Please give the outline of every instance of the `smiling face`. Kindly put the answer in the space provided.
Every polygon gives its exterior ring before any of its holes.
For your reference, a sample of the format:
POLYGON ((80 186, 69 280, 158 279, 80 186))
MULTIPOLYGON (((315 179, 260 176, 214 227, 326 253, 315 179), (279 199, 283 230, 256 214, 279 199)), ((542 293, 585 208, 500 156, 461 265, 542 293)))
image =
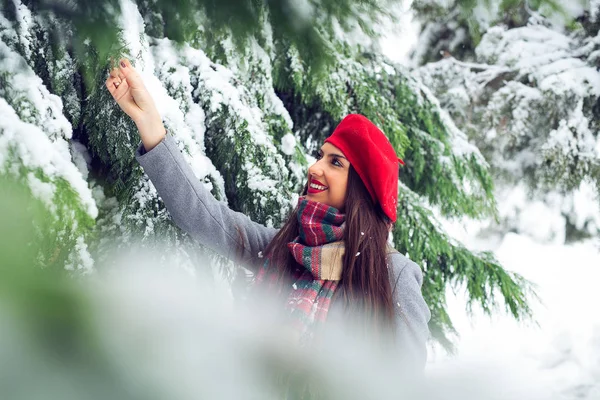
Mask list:
POLYGON ((308 192, 306 198, 313 201, 324 203, 343 212, 346 196, 349 170, 350 164, 341 151, 335 146, 329 143, 324 143, 320 150, 318 159, 308 170, 308 192))

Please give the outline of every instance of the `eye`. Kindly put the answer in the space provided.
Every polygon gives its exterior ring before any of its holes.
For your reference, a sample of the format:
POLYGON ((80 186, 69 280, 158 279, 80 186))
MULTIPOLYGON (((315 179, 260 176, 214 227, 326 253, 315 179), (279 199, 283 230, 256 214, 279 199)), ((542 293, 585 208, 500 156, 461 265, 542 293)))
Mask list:
POLYGON ((343 165, 340 160, 336 157, 335 156, 332 160, 332 164, 339 167, 343 167, 343 165))
POLYGON ((319 160, 323 157, 323 153, 319 151, 319 153, 317 155, 316 159, 319 160))

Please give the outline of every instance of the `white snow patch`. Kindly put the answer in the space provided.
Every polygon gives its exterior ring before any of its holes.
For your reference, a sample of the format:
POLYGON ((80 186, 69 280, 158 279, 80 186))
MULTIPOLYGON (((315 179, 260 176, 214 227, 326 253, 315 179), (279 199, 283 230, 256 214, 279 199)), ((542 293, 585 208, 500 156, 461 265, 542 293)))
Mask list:
MULTIPOLYGON (((51 139, 61 138, 68 139, 72 137, 72 126, 63 114, 63 105, 60 97, 50 93, 41 80, 26 63, 25 59, 8 47, 4 42, 0 41, 0 71, 9 75, 10 86, 4 89, 8 91, 13 99, 19 103, 19 113, 25 122, 32 123, 42 128, 51 139)), ((60 151, 67 155, 69 151, 67 141, 56 145, 61 147, 60 151)))
MULTIPOLYGON (((77 168, 71 161, 68 151, 66 157, 62 151, 57 150, 56 146, 39 127, 21 121, 15 112, 5 99, 0 98, 0 115, 4 116, 0 120, 0 154, 6 155, 11 148, 25 167, 32 169, 41 169, 49 179, 64 178, 78 195, 85 209, 91 218, 95 219, 98 211, 90 190, 86 182, 77 168)), ((46 189, 42 190, 36 182, 36 193, 46 197, 50 191, 46 189)), ((42 196, 41 200, 46 201, 42 196)))
POLYGON ((70 270, 76 270, 89 273, 94 270, 94 261, 89 252, 87 245, 84 240, 81 236, 76 239, 75 252, 71 253, 70 257, 65 266, 65 269, 70 270), (77 259, 74 258, 74 255, 77 255, 77 259))
POLYGON ((70 143, 73 163, 74 163, 82 175, 83 179, 87 181, 89 173, 89 167, 91 163, 91 156, 88 151, 86 147, 81 143, 75 140, 71 140, 70 143))
POLYGON ((24 50, 27 60, 31 59, 32 51, 32 42, 31 34, 33 26, 33 19, 30 11, 21 1, 17 0, 13 0, 14 5, 16 14, 16 20, 17 24, 16 28, 18 40, 19 40, 24 50))
POLYGON ((284 135, 281 141, 281 150, 284 154, 289 155, 293 155, 295 151, 296 144, 296 140, 295 136, 291 133, 286 133, 288 134, 284 135))
MULTIPOLYGON (((189 68, 169 39, 154 40, 151 48, 145 38, 143 19, 136 5, 130 0, 121 0, 122 13, 120 22, 130 53, 135 55, 138 62, 134 65, 152 96, 170 134, 176 137, 183 152, 184 156, 190 165, 196 177, 201 180, 210 175, 217 183, 219 192, 224 193, 224 183, 222 177, 209 158, 204 153, 205 114, 201 107, 191 99, 191 88, 189 68), (182 86, 187 96, 183 98, 175 98, 169 94, 165 85, 182 86), (189 109, 185 115, 182 111, 182 104, 189 109)), ((208 189, 212 189, 211 185, 207 183, 208 189)))
POLYGON ((392 19, 383 22, 383 29, 385 33, 379 38, 379 45, 383 54, 392 61, 406 66, 410 66, 410 53, 416 45, 419 36, 420 26, 414 19, 414 13, 411 9, 412 0, 397 5, 392 8, 392 19))
POLYGON ((48 182, 44 182, 39 179, 30 171, 27 175, 27 179, 28 185, 33 195, 44 202, 49 210, 54 213, 56 212, 56 207, 53 201, 55 193, 55 187, 52 183, 48 182))
POLYGON ((593 22, 597 21, 599 16, 600 16, 600 0, 590 0, 590 6, 589 10, 590 10, 591 19, 593 22))

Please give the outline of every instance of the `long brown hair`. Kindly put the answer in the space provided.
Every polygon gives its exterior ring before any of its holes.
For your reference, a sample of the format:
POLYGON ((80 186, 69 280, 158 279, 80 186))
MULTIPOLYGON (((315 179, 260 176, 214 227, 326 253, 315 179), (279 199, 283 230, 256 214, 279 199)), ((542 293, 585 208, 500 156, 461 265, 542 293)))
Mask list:
MULTIPOLYGON (((343 240, 345 247, 342 277, 339 287, 345 290, 337 290, 333 301, 342 301, 349 315, 364 315, 365 328, 369 331, 382 327, 390 328, 393 333, 394 326, 393 321, 394 310, 387 255, 388 249, 387 240, 389 231, 390 221, 378 204, 374 202, 357 172, 350 165, 344 210, 346 215, 346 223, 343 240)), ((299 228, 295 209, 291 213, 287 221, 265 249, 264 254, 269 258, 269 262, 279 270, 279 279, 283 280, 290 275, 292 269, 296 267, 296 263, 286 245, 298 236, 299 228)), ((302 194, 305 195, 308 187, 306 185, 302 194)))

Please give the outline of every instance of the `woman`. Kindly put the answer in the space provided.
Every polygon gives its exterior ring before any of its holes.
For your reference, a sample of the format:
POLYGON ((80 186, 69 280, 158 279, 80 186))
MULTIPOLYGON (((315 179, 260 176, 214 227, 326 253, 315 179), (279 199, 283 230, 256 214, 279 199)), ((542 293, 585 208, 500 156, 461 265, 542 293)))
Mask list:
POLYGON ((239 259, 254 269, 256 287, 275 291, 287 297, 286 305, 299 332, 306 336, 314 331, 314 324, 345 315, 363 315, 368 329, 391 328, 400 351, 407 363, 422 369, 426 360, 426 343, 430 313, 421 293, 422 273, 417 265, 389 246, 387 238, 396 217, 399 160, 385 135, 364 116, 348 115, 321 147, 319 159, 309 168, 306 187, 297 207, 281 229, 268 228, 252 221, 246 215, 230 210, 224 203, 216 201, 193 174, 172 137, 167 135, 160 116, 150 95, 137 72, 127 60, 122 60, 106 81, 106 86, 118 104, 137 124, 142 143, 136 156, 153 183, 176 224, 204 245, 227 257, 239 259))

